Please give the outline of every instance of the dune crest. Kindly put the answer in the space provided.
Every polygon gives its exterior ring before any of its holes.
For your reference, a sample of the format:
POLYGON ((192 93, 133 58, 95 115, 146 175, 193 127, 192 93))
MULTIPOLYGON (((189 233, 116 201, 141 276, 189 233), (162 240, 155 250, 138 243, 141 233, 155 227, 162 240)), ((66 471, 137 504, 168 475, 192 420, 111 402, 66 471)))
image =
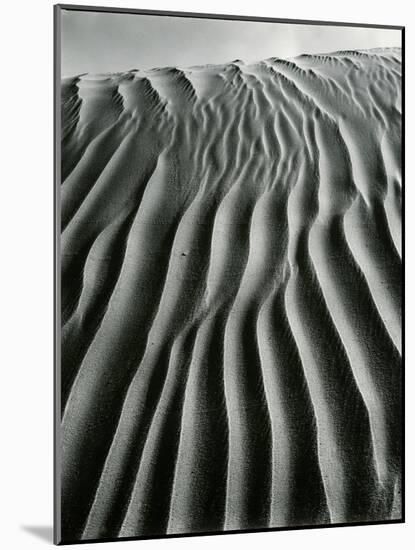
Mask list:
POLYGON ((396 519, 400 517, 401 413, 401 50, 395 48, 303 56, 288 60, 271 58, 252 65, 236 60, 226 65, 142 70, 106 75, 82 75, 62 81, 62 530, 63 540, 154 535, 396 519))

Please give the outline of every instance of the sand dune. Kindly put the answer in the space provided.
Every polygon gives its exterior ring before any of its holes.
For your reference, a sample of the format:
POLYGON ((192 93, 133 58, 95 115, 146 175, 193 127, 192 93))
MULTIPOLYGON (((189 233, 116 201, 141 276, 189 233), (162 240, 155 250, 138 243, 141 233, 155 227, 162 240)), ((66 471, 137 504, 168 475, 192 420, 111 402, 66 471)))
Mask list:
POLYGON ((379 49, 283 59, 271 58, 251 66, 239 61, 219 66, 133 70, 126 73, 79 76, 62 81, 62 537, 63 541, 395 519, 401 516, 401 49, 379 49))

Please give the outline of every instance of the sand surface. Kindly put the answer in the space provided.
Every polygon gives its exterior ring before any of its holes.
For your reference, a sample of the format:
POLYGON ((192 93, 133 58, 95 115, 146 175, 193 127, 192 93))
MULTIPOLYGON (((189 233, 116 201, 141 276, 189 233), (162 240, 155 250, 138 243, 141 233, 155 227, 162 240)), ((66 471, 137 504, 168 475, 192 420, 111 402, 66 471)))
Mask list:
POLYGON ((237 60, 226 65, 130 71, 126 73, 80 76, 62 80, 62 540, 170 534, 393 519, 401 516, 401 50, 382 49, 283 59, 271 58, 251 66, 237 60))

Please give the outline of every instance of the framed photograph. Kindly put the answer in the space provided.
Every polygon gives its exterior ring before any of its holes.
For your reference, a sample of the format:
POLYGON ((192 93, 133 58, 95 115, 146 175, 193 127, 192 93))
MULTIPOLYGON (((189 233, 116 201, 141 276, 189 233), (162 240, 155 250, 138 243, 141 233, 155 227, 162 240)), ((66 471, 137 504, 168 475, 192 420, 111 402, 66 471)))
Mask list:
POLYGON ((404 522, 403 484, 402 259, 404 27, 65 5, 57 5, 55 9, 55 536, 56 544, 396 522, 404 522))

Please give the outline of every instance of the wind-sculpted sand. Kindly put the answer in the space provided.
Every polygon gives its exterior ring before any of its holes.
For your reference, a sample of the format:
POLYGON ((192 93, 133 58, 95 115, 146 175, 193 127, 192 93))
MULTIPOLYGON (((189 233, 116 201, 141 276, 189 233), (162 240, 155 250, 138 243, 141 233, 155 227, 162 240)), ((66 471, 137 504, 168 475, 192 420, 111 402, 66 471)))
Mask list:
POLYGON ((292 60, 272 58, 250 66, 239 61, 219 66, 167 68, 63 79, 62 85, 62 535, 63 541, 399 519, 401 511, 401 49, 383 49, 298 57, 292 60))

